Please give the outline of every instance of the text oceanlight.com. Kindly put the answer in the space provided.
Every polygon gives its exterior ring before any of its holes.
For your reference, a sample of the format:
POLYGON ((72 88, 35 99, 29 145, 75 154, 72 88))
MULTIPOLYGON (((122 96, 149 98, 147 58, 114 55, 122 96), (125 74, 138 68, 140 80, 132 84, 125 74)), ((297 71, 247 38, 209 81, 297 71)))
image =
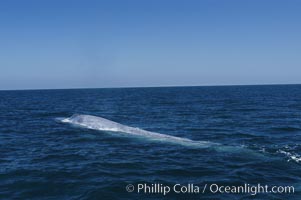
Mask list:
POLYGON ((242 185, 224 185, 212 183, 213 184, 206 184, 200 185, 194 184, 188 183, 190 184, 182 184, 166 185, 159 183, 150 184, 148 183, 139 183, 137 184, 128 184, 126 187, 126 191, 141 194, 161 194, 165 196, 170 193, 181 194, 202 194, 206 193, 221 194, 245 194, 256 195, 262 193, 267 193, 292 194, 296 191, 293 186, 267 185, 263 185, 259 183, 257 184, 250 184, 246 183, 242 185))

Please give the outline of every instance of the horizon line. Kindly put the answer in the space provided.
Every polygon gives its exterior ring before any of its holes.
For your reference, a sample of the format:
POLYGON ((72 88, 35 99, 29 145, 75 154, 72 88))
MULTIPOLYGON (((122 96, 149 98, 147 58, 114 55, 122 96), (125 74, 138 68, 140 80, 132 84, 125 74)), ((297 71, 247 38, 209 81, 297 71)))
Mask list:
POLYGON ((0 89, 0 91, 24 91, 43 90, 72 90, 91 89, 117 89, 144 88, 162 88, 181 87, 220 87, 243 86, 275 86, 280 85, 278 86, 285 85, 301 85, 301 83, 264 83, 262 84, 224 84, 200 85, 170 85, 150 86, 126 86, 106 87, 80 87, 60 88, 38 88, 18 89, 0 89))

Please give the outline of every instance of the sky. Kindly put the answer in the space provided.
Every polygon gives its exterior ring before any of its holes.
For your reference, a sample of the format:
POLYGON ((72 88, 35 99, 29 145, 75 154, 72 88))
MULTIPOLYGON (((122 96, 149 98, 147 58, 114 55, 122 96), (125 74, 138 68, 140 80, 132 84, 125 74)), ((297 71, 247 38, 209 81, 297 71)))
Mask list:
POLYGON ((21 89, 41 89, 78 88, 170 86, 270 84, 301 84, 301 1, 295 0, 183 0, 102 0, 95 1, 87 0, 78 1, 74 0, 26 0, 8 0, 0 2, 0 90, 21 89))

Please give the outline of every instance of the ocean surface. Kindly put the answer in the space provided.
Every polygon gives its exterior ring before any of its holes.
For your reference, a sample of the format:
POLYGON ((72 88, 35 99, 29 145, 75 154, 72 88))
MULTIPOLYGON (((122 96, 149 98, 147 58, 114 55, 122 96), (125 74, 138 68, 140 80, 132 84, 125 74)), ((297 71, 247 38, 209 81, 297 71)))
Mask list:
POLYGON ((0 91, 0 199, 99 199, 103 200, 120 199, 265 199, 301 199, 301 85, 275 85, 271 86, 232 86, 210 87, 178 87, 142 88, 50 90, 0 91), (255 195, 248 193, 225 193, 210 191, 209 187, 213 184, 221 186, 261 185, 276 186, 294 186, 294 193, 259 193, 255 195), (138 190, 138 184, 169 186, 172 190, 175 183, 184 186, 193 184, 201 189, 199 193, 177 192, 172 191, 166 194, 138 190))

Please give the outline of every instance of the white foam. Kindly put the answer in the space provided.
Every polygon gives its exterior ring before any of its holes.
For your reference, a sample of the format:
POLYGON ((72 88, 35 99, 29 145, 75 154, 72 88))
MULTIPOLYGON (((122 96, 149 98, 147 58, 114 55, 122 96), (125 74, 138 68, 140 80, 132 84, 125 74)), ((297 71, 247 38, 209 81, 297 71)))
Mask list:
POLYGON ((286 160, 289 162, 289 161, 293 160, 298 163, 301 162, 301 156, 295 153, 288 152, 283 150, 279 150, 278 152, 285 155, 290 159, 286 160))
POLYGON ((217 143, 213 143, 205 141, 196 141, 185 138, 178 137, 154 132, 148 131, 138 128, 128 126, 100 117, 89 115, 82 115, 76 114, 68 118, 60 119, 61 122, 76 125, 90 129, 103 131, 116 132, 124 133, 133 136, 143 137, 148 139, 176 143, 184 145, 203 147, 206 147, 214 145, 218 145, 217 143))

